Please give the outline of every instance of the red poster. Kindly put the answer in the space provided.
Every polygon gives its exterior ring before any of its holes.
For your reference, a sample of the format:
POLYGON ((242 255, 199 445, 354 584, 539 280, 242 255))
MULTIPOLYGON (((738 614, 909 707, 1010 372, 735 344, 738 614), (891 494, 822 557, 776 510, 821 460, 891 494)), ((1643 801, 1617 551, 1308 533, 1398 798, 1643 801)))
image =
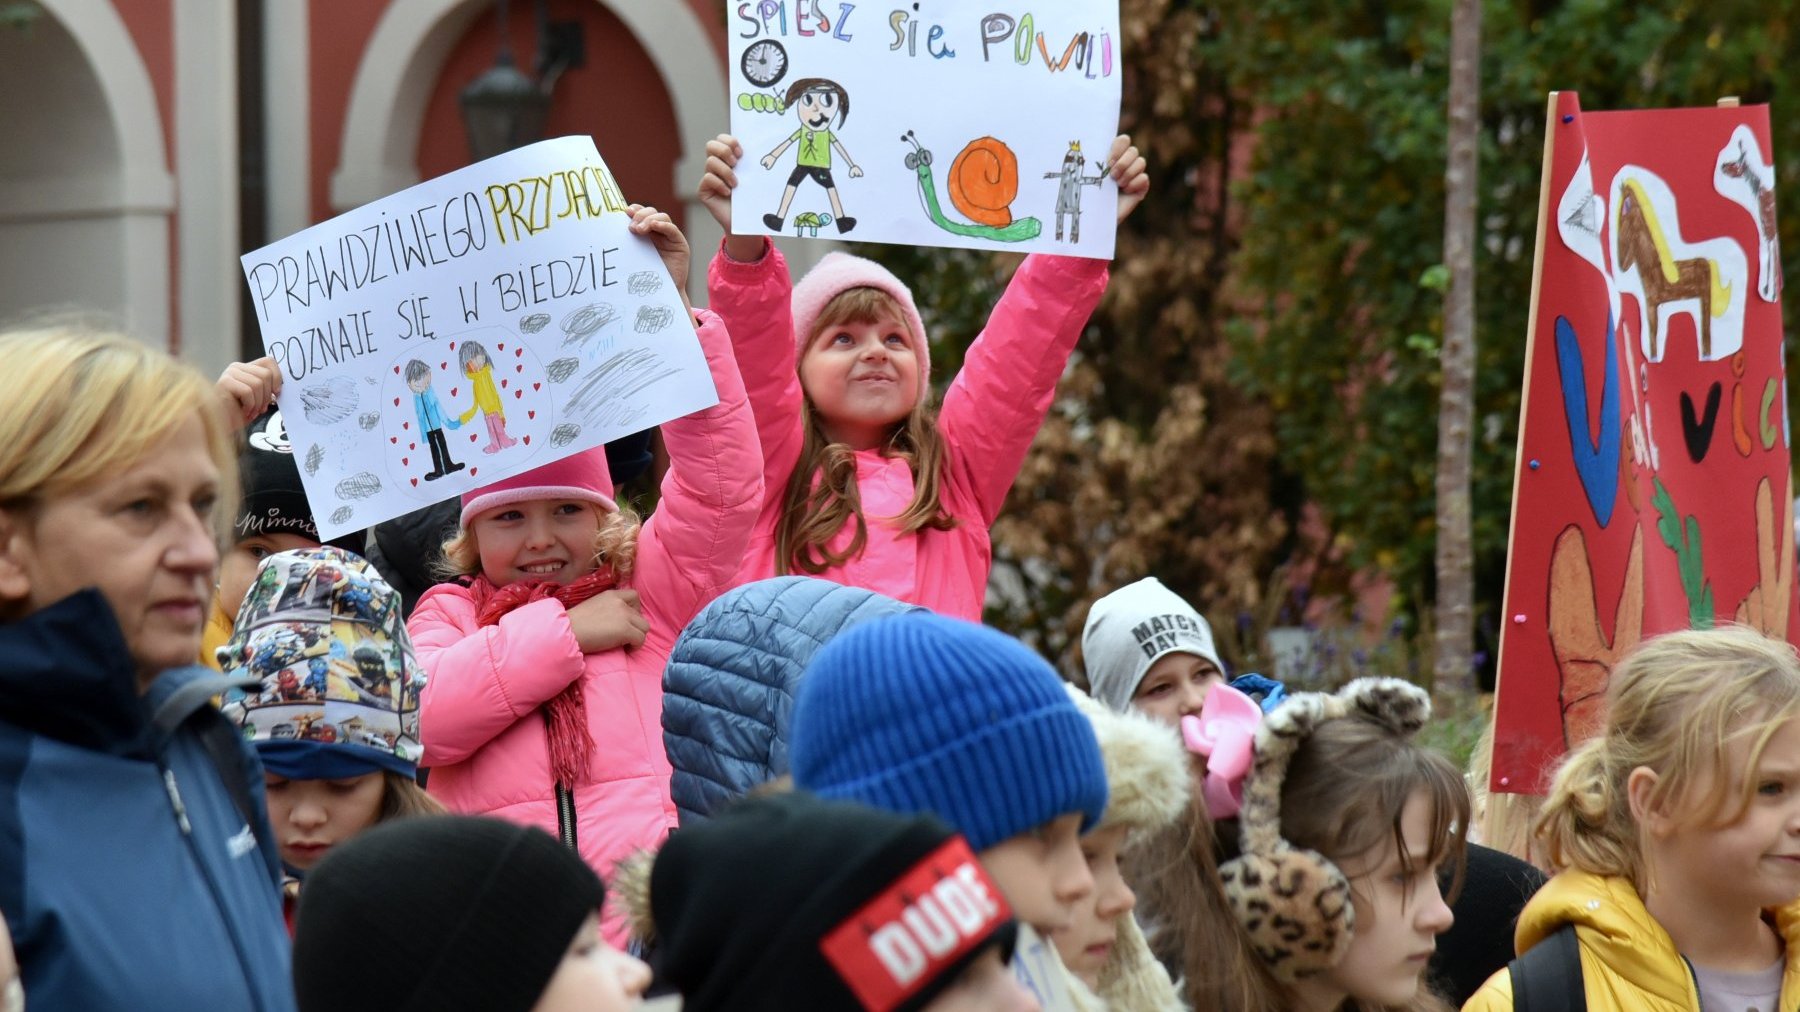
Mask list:
POLYGON ((1771 144, 1767 106, 1583 113, 1573 91, 1551 94, 1501 642, 1492 790, 1541 794, 1557 759, 1600 727, 1611 666, 1644 638, 1668 631, 1735 620, 1787 639, 1794 629, 1794 545, 1771 144))

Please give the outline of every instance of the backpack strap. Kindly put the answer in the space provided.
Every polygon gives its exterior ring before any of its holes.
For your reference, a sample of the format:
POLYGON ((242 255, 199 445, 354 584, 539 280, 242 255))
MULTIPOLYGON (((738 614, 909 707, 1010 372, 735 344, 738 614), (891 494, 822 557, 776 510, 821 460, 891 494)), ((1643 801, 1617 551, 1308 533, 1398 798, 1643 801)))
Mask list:
POLYGON ((1515 1012, 1587 1012, 1583 974, 1575 925, 1565 923, 1561 928, 1509 963, 1507 968, 1512 982, 1515 1012))

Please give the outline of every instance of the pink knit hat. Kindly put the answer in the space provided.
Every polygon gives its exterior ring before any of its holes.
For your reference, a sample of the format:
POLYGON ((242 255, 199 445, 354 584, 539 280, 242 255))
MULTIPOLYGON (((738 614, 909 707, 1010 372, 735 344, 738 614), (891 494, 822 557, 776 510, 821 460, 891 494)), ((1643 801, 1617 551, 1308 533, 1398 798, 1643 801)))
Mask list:
POLYGON ((617 511, 604 445, 598 446, 463 494, 460 524, 465 530, 473 519, 486 512, 502 506, 537 500, 560 499, 591 502, 608 511, 617 511))
POLYGON ((929 345, 923 323, 909 288, 883 266, 867 259, 835 251, 822 258, 794 287, 792 293, 792 311, 797 360, 803 356, 817 320, 827 304, 842 292, 859 287, 873 288, 892 296, 900 305, 906 322, 912 330, 919 367, 919 395, 923 398, 930 387, 929 345))

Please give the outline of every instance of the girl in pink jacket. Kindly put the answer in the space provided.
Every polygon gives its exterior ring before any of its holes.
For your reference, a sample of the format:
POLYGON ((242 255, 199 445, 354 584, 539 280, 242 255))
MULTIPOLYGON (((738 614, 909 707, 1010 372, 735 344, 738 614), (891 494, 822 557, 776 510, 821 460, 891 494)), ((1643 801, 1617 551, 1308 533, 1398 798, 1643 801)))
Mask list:
MULTIPOLYGON (((418 656, 431 677, 421 697, 420 728, 430 792, 455 812, 498 816, 558 835, 603 876, 631 852, 655 847, 677 822, 661 731, 662 670, 677 634, 704 605, 733 582, 763 497, 755 428, 725 328, 716 315, 693 312, 719 398, 717 405, 660 427, 670 462, 656 513, 643 523, 616 504, 602 446, 476 490, 462 497, 461 531, 445 547, 446 562, 466 579, 427 591, 408 623, 418 656)), ((638 210, 632 228, 656 240, 679 290, 686 286, 688 245, 666 215, 638 210)), ((623 925, 608 921, 608 940, 623 942, 623 925)))
MULTIPOLYGON (((708 144, 707 170, 698 193, 728 235, 712 261, 707 284, 712 307, 730 326, 762 445, 765 498, 737 581, 746 582, 781 574, 804 573, 875 591, 966 620, 980 621, 991 563, 990 530, 1053 398, 1056 381, 1107 284, 1107 265, 1092 259, 1033 255, 1019 268, 937 410, 931 402, 928 338, 909 289, 885 268, 862 258, 832 252, 794 286, 782 256, 763 236, 731 236, 730 202, 741 146, 723 134, 708 144)), ((1140 202, 1148 187, 1144 160, 1123 136, 1111 148, 1111 176, 1118 185, 1120 221, 1140 202)))

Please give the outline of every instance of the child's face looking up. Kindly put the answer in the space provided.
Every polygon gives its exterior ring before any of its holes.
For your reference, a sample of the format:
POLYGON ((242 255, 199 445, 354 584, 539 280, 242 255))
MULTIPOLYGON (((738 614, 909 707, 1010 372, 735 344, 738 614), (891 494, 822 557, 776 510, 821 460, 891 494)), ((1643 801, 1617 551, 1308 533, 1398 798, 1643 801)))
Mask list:
POLYGON ((475 518, 470 528, 476 539, 483 574, 498 587, 525 580, 568 584, 594 571, 597 567, 594 543, 601 519, 596 506, 580 500, 536 500, 494 508, 475 518))
POLYGON ((919 397, 919 363, 913 337, 905 323, 890 317, 874 321, 841 323, 820 329, 808 346, 799 368, 802 388, 818 416, 827 437, 860 450, 877 448, 887 442, 895 426, 911 413, 919 397))
POLYGON ((978 857, 1020 919, 1047 937, 1072 926, 1074 906, 1093 893, 1096 884, 1080 846, 1081 813, 1068 813, 1039 828, 1008 839, 983 850, 978 857))

